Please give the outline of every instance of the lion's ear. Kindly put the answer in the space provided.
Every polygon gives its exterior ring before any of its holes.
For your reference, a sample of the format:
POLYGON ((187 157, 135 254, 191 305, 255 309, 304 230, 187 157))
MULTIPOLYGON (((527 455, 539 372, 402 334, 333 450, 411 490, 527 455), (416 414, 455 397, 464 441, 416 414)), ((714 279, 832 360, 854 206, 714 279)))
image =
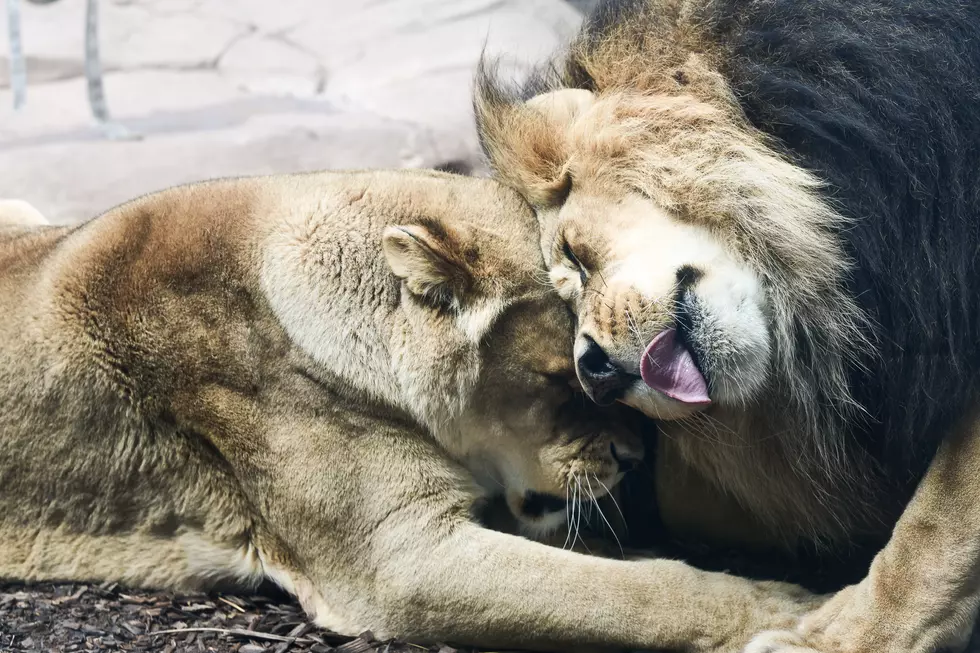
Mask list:
POLYGON ((480 79, 474 104, 482 142, 492 165, 500 179, 519 190, 531 204, 537 207, 553 207, 561 205, 569 193, 571 178, 568 171, 569 155, 567 144, 568 133, 576 119, 595 103, 594 93, 584 89, 564 89, 540 94, 525 102, 512 101, 500 89, 486 71, 480 79))
POLYGON ((397 225, 385 228, 382 239, 383 250, 388 264, 393 273, 404 281, 409 292, 428 303, 445 307, 459 305, 472 284, 472 275, 458 246, 458 241, 453 234, 444 229, 418 225, 397 225))
POLYGON ((595 96, 591 91, 584 89, 563 89, 545 93, 536 96, 526 102, 527 106, 544 115, 547 120, 559 129, 563 130, 570 126, 575 119, 593 105, 595 101, 595 96))

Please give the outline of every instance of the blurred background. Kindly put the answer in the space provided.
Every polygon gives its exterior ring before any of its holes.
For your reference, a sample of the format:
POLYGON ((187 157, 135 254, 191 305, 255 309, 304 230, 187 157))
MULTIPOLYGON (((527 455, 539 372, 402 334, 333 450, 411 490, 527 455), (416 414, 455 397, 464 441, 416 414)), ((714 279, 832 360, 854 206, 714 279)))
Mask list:
POLYGON ((108 112, 130 136, 111 140, 92 118, 85 78, 86 0, 41 1, 7 0, 0 10, 0 198, 25 198, 55 223, 80 221, 140 194, 184 182, 222 176, 334 168, 447 166, 480 172, 482 165, 469 102, 474 68, 485 44, 490 55, 501 55, 508 75, 518 77, 570 39, 595 0, 154 0, 91 0, 98 16, 100 57, 108 112), (11 82, 8 12, 14 2, 20 15, 20 34, 27 73, 26 102, 16 111, 11 82))

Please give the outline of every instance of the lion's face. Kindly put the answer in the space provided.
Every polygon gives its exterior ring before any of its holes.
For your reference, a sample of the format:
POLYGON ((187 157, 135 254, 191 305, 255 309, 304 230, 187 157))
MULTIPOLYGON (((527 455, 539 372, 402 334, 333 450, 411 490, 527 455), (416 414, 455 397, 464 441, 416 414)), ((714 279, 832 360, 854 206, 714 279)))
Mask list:
POLYGON ((576 380, 573 345, 574 318, 560 297, 549 287, 538 242, 538 228, 529 207, 502 185, 457 178, 459 201, 437 203, 435 191, 416 199, 427 204, 424 220, 386 228, 383 247, 390 268, 402 281, 400 312, 405 322, 394 357, 408 402, 434 432, 444 447, 473 471, 483 487, 493 494, 503 493, 514 516, 531 534, 542 534, 564 523, 569 500, 590 500, 605 495, 642 457, 642 443, 611 413, 598 410, 584 398, 576 380))
POLYGON ((842 282, 848 266, 835 233, 844 221, 819 197, 820 181, 771 150, 739 117, 738 110, 724 98, 706 101, 682 90, 662 94, 611 90, 597 94, 582 89, 563 89, 539 95, 526 102, 506 100, 484 84, 476 103, 483 141, 499 177, 522 193, 535 207, 540 226, 541 246, 552 283, 578 316, 575 356, 577 373, 588 394, 600 404, 621 401, 659 419, 680 419, 710 408, 712 414, 738 415, 770 396, 811 404, 821 394, 842 406, 848 403, 844 368, 859 334, 860 315, 842 282), (822 352, 819 366, 811 357, 816 349, 822 352))
MULTIPOLYGON (((651 127, 640 121, 649 107, 631 98, 599 100, 589 91, 567 90, 541 95, 510 111, 512 119, 487 138, 500 174, 510 179, 535 206, 540 227, 541 247, 552 283, 579 318, 574 354, 578 377, 589 396, 601 405, 621 401, 655 418, 670 419, 686 417, 712 405, 744 408, 766 384, 772 363, 771 309, 760 274, 738 247, 738 223, 723 214, 693 214, 661 191, 666 184, 696 184, 711 158, 739 155, 737 146, 728 153, 696 149, 725 147, 709 139, 697 140, 697 130, 711 131, 714 116, 702 107, 667 98, 659 108, 666 128, 651 127), (509 135, 520 132, 521 142, 509 135)), ((484 108, 485 133, 490 112, 502 113, 499 107, 484 108)), ((728 193, 721 178, 715 186, 728 193)))
POLYGON ((660 419, 680 418, 714 404, 736 408, 747 404, 765 384, 770 370, 771 341, 768 299, 758 274, 733 253, 708 226, 683 221, 643 195, 608 183, 602 187, 586 183, 573 188, 561 208, 541 211, 542 245, 553 284, 579 317, 575 348, 576 370, 583 386, 596 403, 607 404, 618 400, 660 419))

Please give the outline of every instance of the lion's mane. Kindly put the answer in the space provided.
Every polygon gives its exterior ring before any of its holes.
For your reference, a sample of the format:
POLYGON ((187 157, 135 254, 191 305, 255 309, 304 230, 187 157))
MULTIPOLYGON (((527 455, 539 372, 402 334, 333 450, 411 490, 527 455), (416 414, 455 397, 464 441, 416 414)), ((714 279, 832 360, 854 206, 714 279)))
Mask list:
MULTIPOLYGON (((853 533, 857 522, 873 520, 884 534, 925 470, 943 434, 978 393, 980 343, 980 294, 976 289, 980 247, 980 33, 980 4, 961 0, 858 0, 844 4, 831 0, 615 0, 601 5, 566 53, 517 89, 499 81, 490 62, 484 64, 478 77, 476 105, 484 146, 499 176, 546 203, 562 163, 561 139, 534 137, 532 120, 518 109, 525 99, 558 88, 584 88, 604 97, 622 96, 609 118, 621 128, 609 155, 639 176, 632 184, 661 201, 670 201, 669 193, 656 194, 659 181, 641 178, 651 170, 639 162, 683 129, 717 131, 718 138, 689 139, 694 148, 722 140, 745 148, 744 166, 758 165, 759 175, 787 189, 782 206, 772 198, 780 193, 747 183, 717 189, 717 196, 737 197, 727 207, 721 199, 713 209, 734 212, 750 257, 762 271, 776 308, 777 366, 774 400, 762 402, 764 409, 782 414, 769 424, 780 446, 796 451, 801 491, 824 491, 844 534, 853 533), (678 111, 673 123, 653 120, 636 107, 652 97, 686 99, 705 109, 696 116, 678 111), (774 161, 787 162, 799 175, 764 168, 774 161), (756 192, 769 195, 753 206, 756 192)), ((710 191, 688 191, 686 211, 713 199, 710 191)), ((710 167, 700 181, 690 180, 690 188, 711 182, 710 167)))

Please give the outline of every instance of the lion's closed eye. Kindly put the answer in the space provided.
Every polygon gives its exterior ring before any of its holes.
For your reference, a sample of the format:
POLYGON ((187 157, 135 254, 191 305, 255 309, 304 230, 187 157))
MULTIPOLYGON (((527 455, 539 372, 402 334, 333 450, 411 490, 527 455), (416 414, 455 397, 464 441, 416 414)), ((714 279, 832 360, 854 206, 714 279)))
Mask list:
POLYGON ((578 272, 581 285, 584 287, 588 281, 589 273, 586 267, 580 259, 574 252, 567 239, 563 239, 561 248, 564 259, 570 268, 578 272))
POLYGON ((549 272, 549 278, 561 297, 566 301, 571 301, 578 297, 584 289, 589 280, 590 270, 587 264, 571 244, 566 236, 561 236, 556 243, 556 250, 555 263, 549 272))

